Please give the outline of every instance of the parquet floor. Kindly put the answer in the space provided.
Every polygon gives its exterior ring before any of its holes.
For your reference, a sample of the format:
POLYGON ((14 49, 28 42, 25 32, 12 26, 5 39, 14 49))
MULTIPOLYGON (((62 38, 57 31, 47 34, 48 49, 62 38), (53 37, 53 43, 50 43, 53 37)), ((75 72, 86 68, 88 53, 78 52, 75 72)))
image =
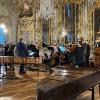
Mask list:
MULTIPOLYGON (((19 75, 17 70, 16 73, 17 77, 20 77, 17 79, 10 80, 0 79, 0 100, 36 100, 36 89, 38 81, 44 78, 48 75, 50 74, 46 72, 41 72, 38 78, 37 72, 34 72, 28 71, 27 74, 23 75, 19 75)), ((75 100, 91 100, 91 93, 90 91, 86 91, 86 92, 77 97, 75 100)), ((98 94, 98 85, 95 90, 95 96, 96 94, 95 99, 96 100, 100 100, 100 98, 98 94)))

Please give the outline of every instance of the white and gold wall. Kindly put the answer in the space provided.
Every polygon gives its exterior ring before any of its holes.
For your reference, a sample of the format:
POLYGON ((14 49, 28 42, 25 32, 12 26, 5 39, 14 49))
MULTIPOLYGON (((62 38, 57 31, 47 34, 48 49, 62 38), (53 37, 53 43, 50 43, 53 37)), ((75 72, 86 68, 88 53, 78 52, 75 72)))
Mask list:
POLYGON ((21 38, 23 38, 25 43, 30 43, 28 42, 34 41, 34 17, 33 16, 31 17, 26 17, 26 16, 22 18, 19 18, 18 27, 18 39, 21 38))
MULTIPOLYGON (((41 44, 42 44, 43 30, 43 19, 47 20, 49 29, 47 35, 48 33, 48 44, 51 44, 53 40, 57 40, 58 38, 62 33, 61 34, 63 26, 65 28, 66 28, 65 25, 66 21, 65 16, 65 4, 69 1, 67 0, 26 0, 30 3, 28 3, 31 8, 33 14, 31 17, 25 16, 21 18, 19 18, 20 11, 23 6, 23 4, 24 0, 0 0, 0 23, 4 23, 6 26, 8 30, 8 34, 6 34, 6 39, 15 43, 18 42, 19 38, 22 36, 27 44, 29 41, 37 41, 41 44)), ((79 5, 78 14, 78 20, 77 25, 75 29, 77 31, 75 31, 77 35, 84 37, 85 40, 89 40, 90 44, 93 45, 94 34, 94 12, 96 8, 100 8, 100 0, 70 0, 71 3, 76 3, 79 5)))
POLYGON ((88 40, 91 46, 95 45, 94 44, 94 34, 95 36, 94 27, 94 23, 95 25, 94 20, 95 22, 94 17, 95 9, 98 8, 100 9, 100 0, 81 0, 83 1, 79 3, 79 13, 78 28, 78 35, 84 38, 84 40, 88 40))
POLYGON ((16 43, 16 31, 17 21, 16 23, 17 19, 17 15, 14 2, 11 1, 13 0, 0 0, 0 24, 6 25, 5 26, 7 31, 6 32, 4 35, 5 35, 6 41, 12 42, 16 43))

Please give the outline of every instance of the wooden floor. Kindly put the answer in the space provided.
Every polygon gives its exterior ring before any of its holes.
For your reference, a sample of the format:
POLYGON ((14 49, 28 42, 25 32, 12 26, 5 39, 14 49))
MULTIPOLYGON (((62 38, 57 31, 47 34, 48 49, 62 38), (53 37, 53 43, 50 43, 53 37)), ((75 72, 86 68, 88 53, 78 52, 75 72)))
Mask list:
MULTIPOLYGON (((38 84, 39 81, 44 78, 48 75, 50 74, 47 72, 40 72, 39 77, 37 73, 38 72, 35 72, 27 71, 27 74, 23 75, 19 75, 17 70, 16 72, 16 76, 17 74, 18 79, 14 79, 10 80, 0 79, 0 100, 36 100, 36 88, 38 84)), ((85 92, 76 98, 75 100, 91 100, 91 92, 89 91, 87 91, 85 92)), ((100 98, 98 94, 99 94, 98 91, 98 86, 96 86, 95 91, 95 100, 100 100, 100 98)))

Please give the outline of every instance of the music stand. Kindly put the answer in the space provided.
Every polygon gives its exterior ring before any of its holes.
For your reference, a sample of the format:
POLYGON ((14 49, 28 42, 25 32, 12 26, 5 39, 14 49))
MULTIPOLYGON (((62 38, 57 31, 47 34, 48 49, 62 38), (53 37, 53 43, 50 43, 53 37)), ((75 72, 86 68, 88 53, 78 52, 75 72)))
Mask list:
POLYGON ((54 51, 54 48, 52 47, 47 47, 48 50, 50 50, 54 51))

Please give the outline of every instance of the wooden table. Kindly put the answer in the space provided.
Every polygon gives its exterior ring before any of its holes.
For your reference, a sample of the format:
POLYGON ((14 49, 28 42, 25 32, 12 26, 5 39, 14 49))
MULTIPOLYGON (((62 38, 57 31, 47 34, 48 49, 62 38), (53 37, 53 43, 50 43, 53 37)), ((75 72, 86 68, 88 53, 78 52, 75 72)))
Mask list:
POLYGON ((94 100, 94 86, 98 84, 100 81, 100 71, 99 69, 89 68, 71 68, 67 67, 62 70, 58 68, 54 69, 55 71, 56 69, 56 72, 54 71, 56 74, 50 76, 45 79, 44 79, 38 83, 37 98, 37 100, 74 100, 75 97, 86 91, 90 89, 92 92, 92 100, 94 100))

